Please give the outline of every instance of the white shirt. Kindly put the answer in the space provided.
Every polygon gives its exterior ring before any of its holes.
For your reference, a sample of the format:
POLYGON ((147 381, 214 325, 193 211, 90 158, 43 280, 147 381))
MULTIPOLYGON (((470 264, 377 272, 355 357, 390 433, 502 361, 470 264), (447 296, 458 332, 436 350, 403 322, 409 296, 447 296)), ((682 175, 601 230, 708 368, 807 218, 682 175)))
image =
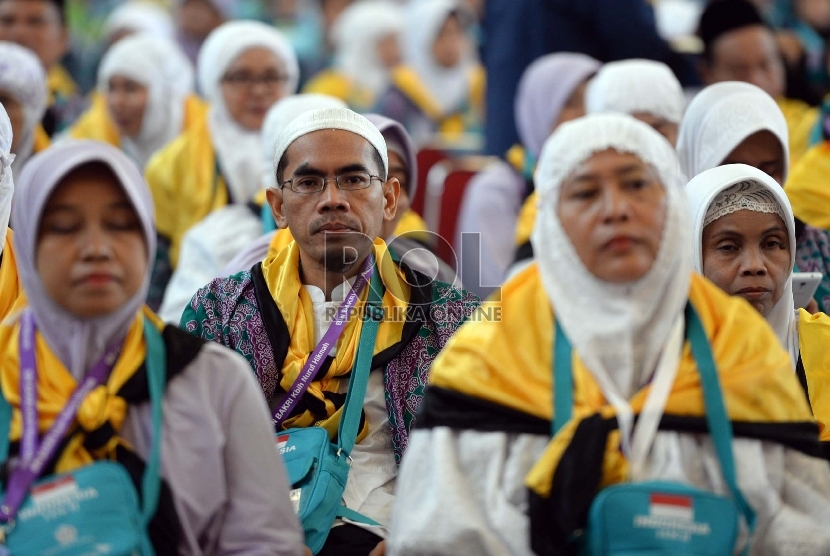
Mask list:
MULTIPOLYGON (((364 410, 368 425, 368 435, 356 445, 352 453, 352 463, 343 498, 347 507, 387 527, 390 523, 397 471, 385 397, 384 374, 380 368, 370 373, 364 405, 364 410)), ((319 342, 329 326, 337 309, 342 303, 355 279, 353 278, 334 288, 331 295, 332 301, 325 301, 325 292, 316 286, 304 285, 312 300, 315 326, 315 345, 319 342)), ((386 530, 355 523, 385 538, 386 530)), ((341 393, 347 390, 348 381, 342 381, 341 393)), ((328 355, 333 355, 337 349, 334 345, 328 355)))

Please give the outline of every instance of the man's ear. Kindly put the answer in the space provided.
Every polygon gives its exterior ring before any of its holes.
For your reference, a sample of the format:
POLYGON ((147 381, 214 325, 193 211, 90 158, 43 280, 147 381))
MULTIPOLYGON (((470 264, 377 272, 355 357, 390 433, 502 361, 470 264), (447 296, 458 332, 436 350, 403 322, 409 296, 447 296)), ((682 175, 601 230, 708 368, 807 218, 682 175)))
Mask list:
POLYGON ((285 208, 283 202, 283 190, 277 188, 269 187, 266 191, 266 199, 271 209, 271 212, 278 228, 283 229, 288 228, 288 224, 285 212, 285 208))
POLYGON ((392 177, 383 184, 384 208, 384 221, 392 221, 396 216, 398 205, 398 201, 400 194, 400 181, 396 178, 392 177))

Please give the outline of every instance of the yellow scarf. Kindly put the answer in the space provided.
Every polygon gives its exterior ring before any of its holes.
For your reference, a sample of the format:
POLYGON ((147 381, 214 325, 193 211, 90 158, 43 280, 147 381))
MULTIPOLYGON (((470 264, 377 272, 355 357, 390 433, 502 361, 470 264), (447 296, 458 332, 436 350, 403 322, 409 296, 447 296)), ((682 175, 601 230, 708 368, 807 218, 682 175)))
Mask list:
MULTIPOLYGON (((464 114, 444 114, 439 104, 433 95, 423 84, 413 69, 405 66, 398 66, 392 70, 391 77, 393 84, 411 100, 426 116, 438 124, 438 132, 448 140, 456 139, 466 130, 464 114)), ((471 107, 481 115, 484 107, 483 102, 486 79, 484 69, 480 66, 476 66, 472 71, 470 83, 470 99, 471 107)))
POLYGON ((819 439, 823 442, 830 442, 830 353, 826 350, 830 342, 830 316, 823 313, 812 315, 803 309, 798 309, 799 317, 798 330, 800 355, 806 376, 811 407, 820 431, 819 439))
POLYGON ((830 186, 827 182, 826 177, 830 171, 830 142, 825 141, 811 148, 802 158, 801 162, 793 168, 786 182, 785 191, 792 206, 794 216, 806 224, 825 230, 830 230, 830 186))
MULTIPOLYGON (((117 147, 121 146, 120 134, 115 123, 112 119, 106 104, 106 99, 104 95, 96 91, 91 94, 92 100, 90 108, 80 116, 74 125, 70 128, 69 133, 72 138, 81 139, 91 139, 107 143, 117 147)), ((208 106, 203 100, 194 95, 189 95, 184 102, 184 116, 182 122, 182 131, 187 129, 206 116, 208 106)))
POLYGON ((68 72, 60 64, 55 64, 49 71, 47 77, 47 84, 50 96, 49 105, 54 103, 56 95, 64 98, 68 98, 78 94, 78 87, 68 72))
POLYGON ((517 225, 515 241, 517 246, 521 246, 530 241, 538 210, 538 195, 535 191, 527 197, 520 211, 517 225))
POLYGON ((343 73, 333 69, 328 69, 320 72, 304 86, 303 93, 313 93, 324 94, 338 98, 348 104, 350 108, 362 112, 370 111, 377 101, 370 90, 360 86, 343 73))
MULTIPOLYGON (((312 300, 300 281, 299 270, 299 246, 293 241, 275 257, 263 262, 262 269, 265 280, 289 330, 290 344, 280 375, 280 385, 284 391, 290 390, 310 354, 315 347, 315 326, 312 300)), ((309 385, 307 393, 325 403, 325 417, 315 416, 309 411, 291 417, 284 422, 284 428, 318 426, 325 428, 333 438, 336 434, 340 415, 340 407, 324 394, 340 392, 342 376, 350 372, 354 361, 362 327, 362 318, 355 318, 355 314, 362 316, 369 290, 368 285, 362 293, 353 314, 337 342, 334 360, 324 378, 309 385)), ((379 328, 374 351, 375 355, 401 341, 410 291, 403 274, 395 265, 383 241, 377 238, 372 249, 380 276, 386 288, 383 300, 385 317, 379 328), (395 315, 400 315, 398 319, 390 318, 395 315)), ((364 437, 367 431, 365 426, 358 436, 358 441, 364 437)))
POLYGON ((188 129, 150 159, 145 170, 145 176, 153 197, 157 229, 160 235, 170 239, 170 263, 176 268, 182 239, 186 231, 212 212, 228 204, 228 191, 223 178, 216 173, 216 160, 207 118, 199 119, 188 129))
MULTIPOLYGON (((98 387, 90 393, 80 405, 76 417, 77 425, 67 433, 73 436, 57 461, 55 472, 61 473, 86 465, 97 459, 114 459, 116 446, 127 444, 117 436, 113 437, 108 444, 91 454, 83 446, 87 432, 94 431, 108 420, 116 431, 120 430, 126 417, 128 406, 124 399, 115 395, 144 362, 146 355, 146 346, 143 333, 144 318, 149 318, 160 330, 164 325, 148 308, 137 315, 127 334, 120 354, 107 383, 98 387)), ((43 434, 49 429, 79 384, 51 350, 42 336, 38 333, 35 340, 35 352, 38 370, 38 396, 37 403, 39 432, 43 434)), ((3 355, 0 364, 0 386, 13 411, 9 435, 10 441, 20 441, 23 424, 20 411, 19 370, 19 347, 20 319, 8 319, 0 328, 0 349, 3 355)))
MULTIPOLYGON (((552 377, 553 315, 538 269, 534 263, 502 287, 502 321, 473 318, 459 330, 433 365, 430 384, 457 391, 548 420, 552 419, 553 405, 552 377)), ((699 275, 693 275, 689 298, 698 313, 709 338, 728 412, 732 420, 760 422, 810 422, 812 418, 803 393, 794 375, 789 358, 759 314, 743 301, 729 297, 699 275)), ((527 477, 525 482, 535 492, 546 498, 550 491, 552 476, 580 421, 596 412, 609 419, 615 412, 606 401, 599 386, 574 353, 574 399, 573 418, 552 440, 527 477)), ((665 414, 694 417, 705 416, 701 389, 695 361, 686 344, 676 378, 665 410, 665 414)), ((609 434, 600 485, 604 486, 628 480, 628 464, 619 449, 619 432, 609 434)), ((640 411, 650 388, 646 387, 630 398, 635 413, 640 411)))
POLYGON ((800 100, 785 98, 781 97, 776 101, 786 121, 789 133, 790 168, 794 167, 808 150, 812 131, 819 117, 820 110, 800 100))
POLYGON ((2 261, 0 264, 0 321, 6 318, 12 311, 24 306, 26 302, 24 293, 17 274, 17 268, 13 246, 13 231, 8 228, 2 254, 2 261))

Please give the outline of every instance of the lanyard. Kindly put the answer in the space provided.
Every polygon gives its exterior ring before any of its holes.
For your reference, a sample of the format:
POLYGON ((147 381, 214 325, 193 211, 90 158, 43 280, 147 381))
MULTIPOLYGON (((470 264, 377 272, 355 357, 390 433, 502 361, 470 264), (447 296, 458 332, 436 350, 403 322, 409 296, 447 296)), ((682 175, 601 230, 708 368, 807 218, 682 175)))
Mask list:
POLYGON ((334 319, 317 345, 309 355, 298 376, 291 388, 277 407, 272 416, 272 422, 276 430, 279 430, 297 403, 307 390, 332 347, 341 335, 347 324, 349 316, 363 290, 373 275, 374 269, 374 259, 371 255, 366 258, 358 276, 350 291, 336 313, 334 319))
POLYGON ((37 402, 37 372, 35 358, 35 339, 36 325, 32 311, 25 311, 21 317, 21 326, 19 342, 20 358, 20 382, 21 398, 20 407, 22 418, 21 459, 20 464, 9 477, 8 488, 0 506, 0 522, 7 523, 13 519, 26 496, 32 483, 40 476, 48 462, 52 459, 64 435, 74 421, 78 408, 90 392, 106 381, 120 352, 120 345, 111 346, 88 373, 72 395, 56 419, 53 425, 38 445, 37 402))
MULTIPOLYGON (((667 343, 659 359, 657 367, 651 381, 652 385, 635 427, 633 426, 634 412, 626 399, 620 395, 615 386, 606 373, 592 372, 606 398, 615 410, 621 435, 621 447, 625 456, 631 464, 631 474, 634 479, 641 474, 649 451, 653 442, 675 378, 683 344, 683 318, 677 318, 672 326, 667 343)), ((554 345, 554 377, 555 383, 554 434, 570 419, 573 404, 572 351, 571 345, 557 320, 555 324, 556 334, 554 345)))
MULTIPOLYGON (((689 302, 685 311, 686 335, 690 343, 692 354, 697 364, 705 407, 705 418, 723 476, 735 502, 745 519, 750 532, 750 540, 745 549, 744 554, 748 553, 756 521, 755 513, 744 497, 737 483, 732 442, 733 438, 732 425, 724 403, 716 366, 706 334, 699 316, 689 302)), ((551 431, 554 435, 571 419, 573 406, 572 352, 570 343, 557 321, 554 351, 554 420, 551 431)), ((675 331, 673 330, 668 347, 674 348, 675 331)), ((651 389, 660 389, 662 385, 653 384, 651 389)), ((660 408, 661 416, 665 406, 665 400, 660 408)), ((669 388, 674 381, 674 376, 671 381, 667 381, 669 388)), ((657 394, 659 398, 669 394, 657 394)), ((648 400, 645 409, 650 405, 648 400)))

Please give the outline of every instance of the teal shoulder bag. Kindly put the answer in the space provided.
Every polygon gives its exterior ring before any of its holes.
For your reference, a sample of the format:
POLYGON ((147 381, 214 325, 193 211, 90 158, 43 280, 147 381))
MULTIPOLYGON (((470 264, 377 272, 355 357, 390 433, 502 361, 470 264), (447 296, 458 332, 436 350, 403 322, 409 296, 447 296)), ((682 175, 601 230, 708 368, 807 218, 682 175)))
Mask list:
MULTIPOLYGON (((4 515, 2 521, 3 543, 0 547, 0 553, 16 556, 81 556, 103 554, 114 556, 149 556, 155 554, 146 529, 156 510, 161 486, 160 463, 162 419, 162 401, 165 383, 165 347, 159 331, 146 319, 144 330, 147 347, 146 365, 149 387, 153 436, 151 449, 142 480, 142 504, 138 499, 137 492, 127 471, 118 462, 98 461, 68 473, 33 479, 28 487, 12 473, 2 493, 4 515), (16 489, 21 491, 19 504, 14 503, 16 489), (8 504, 19 505, 16 510, 8 504)), ((8 431, 11 420, 12 409, 0 391, 0 430, 8 431)), ((0 442, 0 461, 8 461, 9 442, 7 434, 0 442)), ((41 443, 46 444, 48 432, 41 443)))
MULTIPOLYGON (((686 305, 686 332, 700 375, 706 411, 706 420, 725 481, 732 497, 725 497, 680 482, 648 481, 619 484, 605 488, 597 494, 590 506, 585 527, 574 539, 580 554, 595 556, 630 556, 648 554, 727 556, 734 553, 739 530, 739 516, 743 516, 750 532, 750 543, 755 524, 755 515, 737 485, 732 444, 732 427, 724 405, 715 363, 701 321, 691 304, 686 305)), ((553 435, 571 419, 573 401, 572 346, 557 322, 554 352, 554 410, 553 435)), ((743 553, 748 554, 749 542, 743 553)))
POLYGON ((351 453, 354 447, 360 423, 379 324, 383 318, 382 299, 384 288, 378 272, 373 272, 368 302, 365 308, 365 316, 354 365, 350 375, 348 388, 338 428, 338 442, 332 442, 326 430, 319 427, 294 428, 279 432, 276 438, 277 447, 283 458, 292 487, 291 498, 305 533, 306 544, 315 555, 321 550, 336 519, 340 517, 371 525, 380 525, 372 520, 343 506, 342 500, 351 464, 351 453))

